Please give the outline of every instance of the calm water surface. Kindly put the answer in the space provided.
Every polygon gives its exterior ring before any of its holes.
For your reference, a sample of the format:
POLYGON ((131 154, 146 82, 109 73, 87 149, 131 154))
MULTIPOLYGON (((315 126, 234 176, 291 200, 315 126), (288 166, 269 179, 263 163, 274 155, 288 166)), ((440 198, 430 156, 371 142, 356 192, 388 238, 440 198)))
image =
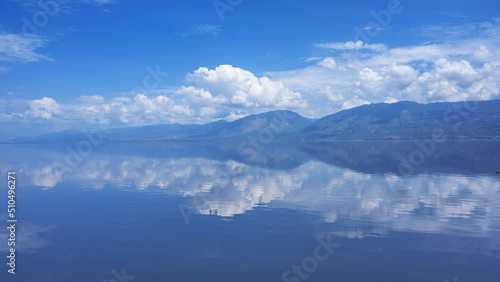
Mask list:
POLYGON ((500 167, 500 142, 472 141, 419 144, 412 142, 378 141, 299 144, 260 144, 256 150, 249 150, 236 143, 157 143, 100 145, 80 160, 68 153, 66 145, 1 145, 0 223, 5 227, 7 203, 7 171, 15 170, 17 178, 17 214, 18 220, 17 275, 7 275, 7 229, 0 230, 0 250, 2 254, 0 281, 121 281, 390 281, 500 281, 500 176, 496 172, 500 167), (54 163, 76 166, 71 170, 64 171, 54 163))

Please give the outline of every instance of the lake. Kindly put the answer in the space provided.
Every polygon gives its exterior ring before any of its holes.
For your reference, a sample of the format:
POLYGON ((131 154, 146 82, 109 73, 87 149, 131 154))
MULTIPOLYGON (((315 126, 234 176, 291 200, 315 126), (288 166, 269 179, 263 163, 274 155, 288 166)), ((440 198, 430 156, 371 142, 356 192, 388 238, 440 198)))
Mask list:
MULTIPOLYGON (((1 145, 0 221, 7 224, 7 173, 15 171, 17 199, 16 276, 7 274, 6 255, 2 255, 1 281, 110 281, 290 281, 436 281, 500 281, 500 174, 500 141, 364 141, 321 143, 287 143, 251 144, 247 142, 205 143, 138 143, 102 144, 80 155, 76 144, 36 145, 1 145)), ((7 254, 8 229, 0 230, 0 251, 7 254)))

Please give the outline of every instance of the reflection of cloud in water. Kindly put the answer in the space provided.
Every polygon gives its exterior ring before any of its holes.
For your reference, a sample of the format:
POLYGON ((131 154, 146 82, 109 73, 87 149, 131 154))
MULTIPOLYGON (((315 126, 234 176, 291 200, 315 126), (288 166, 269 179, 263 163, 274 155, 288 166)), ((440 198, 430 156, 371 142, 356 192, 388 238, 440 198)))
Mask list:
MULTIPOLYGON (((46 232, 56 227, 53 225, 44 226, 26 222, 20 222, 16 224, 16 251, 28 252, 30 253, 49 244, 49 243, 46 239, 42 238, 42 233, 46 232)), ((7 253, 10 247, 8 245, 9 234, 9 230, 3 229, 0 233, 0 251, 7 253)))
POLYGON ((32 180, 33 184, 37 186, 48 187, 52 187, 56 186, 58 182, 62 181, 62 174, 60 170, 55 169, 51 166, 45 166, 45 167, 33 169, 32 174, 31 172, 32 180))
POLYGON ((49 166, 38 163, 23 162, 19 167, 35 186, 52 187, 65 180, 86 180, 72 183, 72 187, 82 185, 81 189, 100 189, 109 184, 116 185, 125 189, 138 189, 152 192, 183 196, 190 200, 188 206, 195 208, 199 214, 215 214, 226 217, 242 214, 260 205, 294 209, 314 214, 331 223, 347 219, 359 222, 372 222, 371 230, 362 230, 357 225, 344 232, 344 236, 360 238, 366 236, 382 235, 391 230, 425 232, 450 232, 458 230, 479 236, 491 236, 491 232, 498 232, 499 221, 500 183, 496 177, 478 175, 466 176, 459 174, 421 174, 402 178, 392 174, 367 174, 348 169, 332 166, 319 161, 310 160, 290 169, 276 169, 254 166, 233 160, 224 160, 195 157, 170 158, 111 156, 95 155, 81 164, 73 173, 61 176, 49 166))
POLYGON ((202 201, 203 205, 197 205, 194 207, 199 208, 199 213, 204 214, 211 214, 215 210, 217 215, 228 217, 238 214, 242 214, 258 205, 267 204, 274 200, 281 200, 290 191, 294 189, 300 189, 301 185, 301 179, 296 175, 280 172, 275 172, 260 168, 254 168, 249 172, 233 178, 231 182, 226 187, 220 188, 218 193, 215 197, 210 194, 205 195, 202 201))

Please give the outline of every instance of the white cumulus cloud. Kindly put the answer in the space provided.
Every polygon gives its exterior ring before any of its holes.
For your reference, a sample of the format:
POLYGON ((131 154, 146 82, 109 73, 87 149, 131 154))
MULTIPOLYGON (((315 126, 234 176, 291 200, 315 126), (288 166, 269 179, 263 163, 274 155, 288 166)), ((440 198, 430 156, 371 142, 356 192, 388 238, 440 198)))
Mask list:
POLYGON ((300 69, 276 72, 266 72, 265 75, 274 80, 282 82, 284 86, 292 91, 300 91, 303 98, 314 111, 304 111, 316 117, 320 117, 358 104, 358 100, 367 101, 372 103, 385 102, 387 97, 399 101, 408 100, 423 103, 453 101, 498 99, 500 87, 500 53, 495 50, 500 50, 500 19, 494 19, 490 21, 463 28, 475 31, 471 34, 467 33, 465 37, 461 27, 453 28, 447 26, 444 30, 454 30, 453 33, 439 36, 435 33, 443 33, 443 28, 432 27, 436 40, 427 41, 419 45, 391 47, 384 44, 369 44, 359 41, 328 43, 314 45, 322 49, 335 50, 334 57, 330 51, 326 57, 316 57, 310 65, 300 69), (363 49, 373 51, 366 53, 363 49), (448 40, 440 40, 444 36, 448 40))
POLYGON ((26 111, 26 115, 33 117, 39 117, 45 119, 49 119, 53 118, 53 115, 60 113, 60 106, 54 99, 45 97, 43 99, 30 101, 29 104, 30 110, 26 111))
POLYGON ((327 57, 317 64, 328 69, 333 70, 335 69, 337 65, 335 59, 331 57, 327 57))
POLYGON ((252 73, 246 70, 228 65, 222 65, 212 70, 203 67, 188 75, 187 79, 216 96, 220 96, 226 98, 228 102, 237 107, 249 108, 254 107, 267 107, 272 106, 276 108, 302 108, 306 102, 302 98, 300 93, 292 91, 283 86, 282 82, 272 81, 266 76, 258 78, 252 73))

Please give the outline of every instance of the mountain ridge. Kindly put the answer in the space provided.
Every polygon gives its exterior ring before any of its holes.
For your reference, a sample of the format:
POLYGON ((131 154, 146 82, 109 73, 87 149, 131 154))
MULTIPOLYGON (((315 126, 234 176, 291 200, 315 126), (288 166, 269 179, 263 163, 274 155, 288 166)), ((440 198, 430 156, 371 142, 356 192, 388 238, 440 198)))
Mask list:
MULTIPOLYGON (((292 111, 278 110, 250 115, 230 122, 221 120, 204 124, 165 124, 134 127, 116 128, 102 131, 104 139, 108 142, 184 141, 257 140, 264 143, 274 141, 323 141, 346 140, 417 140, 441 138, 452 139, 498 139, 500 135, 500 100, 489 100, 472 102, 444 102, 424 104, 408 101, 404 101, 391 104, 381 103, 364 105, 338 112, 319 119, 310 119, 292 111)), ((53 143, 78 142, 85 136, 85 132, 70 129, 64 131, 31 137, 22 137, 2 142, 18 144, 27 143, 53 143)))

